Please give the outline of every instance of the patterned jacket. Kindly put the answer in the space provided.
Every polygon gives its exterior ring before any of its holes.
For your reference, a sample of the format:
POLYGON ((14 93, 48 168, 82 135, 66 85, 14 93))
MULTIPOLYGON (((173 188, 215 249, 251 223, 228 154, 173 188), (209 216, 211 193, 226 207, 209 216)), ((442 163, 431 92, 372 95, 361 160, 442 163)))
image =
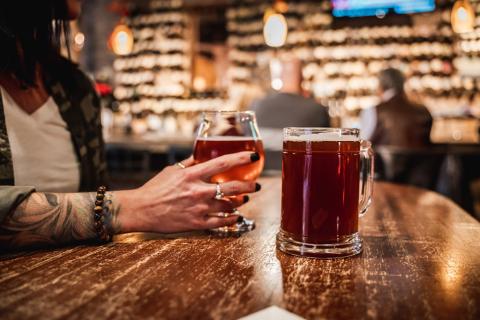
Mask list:
MULTIPOLYGON (((100 119, 100 101, 91 82, 84 73, 79 70, 77 66, 66 60, 61 59, 52 67, 48 69, 44 78, 47 89, 59 108, 60 113, 70 132, 77 158, 80 165, 80 191, 94 191, 99 185, 106 184, 106 163, 104 153, 104 144, 100 119)), ((5 215, 10 210, 32 191, 32 187, 13 187, 15 180, 11 153, 2 100, 0 95, 0 222, 5 215)))

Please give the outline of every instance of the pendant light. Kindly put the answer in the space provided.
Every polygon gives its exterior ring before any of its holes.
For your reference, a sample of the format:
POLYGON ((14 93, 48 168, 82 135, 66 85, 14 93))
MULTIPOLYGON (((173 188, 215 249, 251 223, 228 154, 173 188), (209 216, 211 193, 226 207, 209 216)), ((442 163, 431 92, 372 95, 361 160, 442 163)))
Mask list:
POLYGON ((473 32, 475 25, 475 14, 474 10, 472 6, 468 0, 457 0, 454 5, 452 9, 451 16, 451 22, 454 32, 458 33, 473 32))
POLYGON ((285 44, 288 32, 287 22, 283 14, 281 14, 287 12, 288 6, 284 1, 277 0, 273 7, 267 9, 264 15, 264 24, 263 33, 265 42, 268 46, 277 48, 282 46, 285 44))
POLYGON ((129 5, 123 1, 113 0, 108 7, 109 11, 113 12, 119 15, 120 19, 118 23, 112 32, 108 40, 108 45, 111 49, 116 55, 126 55, 130 54, 133 50, 134 41, 134 37, 133 32, 125 22, 126 17, 128 17, 130 12, 129 5))
POLYGON ((114 29, 110 37, 109 43, 112 50, 115 54, 120 55, 127 55, 131 53, 133 49, 134 39, 133 33, 131 29, 127 25, 122 22, 120 22, 114 29))

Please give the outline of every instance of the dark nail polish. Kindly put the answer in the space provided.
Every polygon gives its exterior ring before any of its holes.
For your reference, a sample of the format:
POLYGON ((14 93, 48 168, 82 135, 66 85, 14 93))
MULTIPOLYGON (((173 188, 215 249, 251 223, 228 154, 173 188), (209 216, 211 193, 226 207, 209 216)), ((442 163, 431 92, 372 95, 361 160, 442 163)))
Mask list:
POLYGON ((258 183, 256 183, 255 187, 255 191, 257 191, 261 190, 261 185, 258 183))
POLYGON ((244 221, 244 217, 240 215, 239 215, 237 219, 237 223, 242 223, 244 221))
POLYGON ((244 195, 243 198, 243 202, 246 203, 248 202, 250 198, 249 197, 248 195, 244 195))
POLYGON ((250 156, 251 162, 255 162, 259 160, 260 158, 259 153, 257 152, 253 153, 250 156))

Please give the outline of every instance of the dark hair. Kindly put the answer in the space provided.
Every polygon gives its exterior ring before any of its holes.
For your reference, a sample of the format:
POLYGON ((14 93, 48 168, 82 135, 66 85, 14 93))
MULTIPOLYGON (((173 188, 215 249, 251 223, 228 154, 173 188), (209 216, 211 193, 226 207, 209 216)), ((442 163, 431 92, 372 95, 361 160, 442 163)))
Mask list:
POLYGON ((388 68, 381 71, 379 75, 379 83, 380 87, 384 90, 393 89, 397 93, 404 93, 404 88, 405 78, 403 74, 400 70, 393 68, 388 68))
POLYGON ((0 72, 12 73, 24 87, 35 87, 35 70, 37 64, 47 66, 60 56, 61 42, 63 38, 68 51, 69 27, 68 28, 66 0, 1 0, 0 5, 0 72))

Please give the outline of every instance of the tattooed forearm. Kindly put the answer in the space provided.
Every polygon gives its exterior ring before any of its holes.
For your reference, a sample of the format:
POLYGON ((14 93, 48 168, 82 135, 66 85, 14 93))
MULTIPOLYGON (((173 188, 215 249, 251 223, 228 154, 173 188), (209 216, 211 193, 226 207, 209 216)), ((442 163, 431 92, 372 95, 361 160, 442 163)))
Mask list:
MULTIPOLYGON (((10 248, 44 244, 62 244, 95 238, 96 234, 94 229, 93 208, 95 200, 95 193, 72 193, 68 194, 54 193, 34 193, 19 205, 14 212, 7 216, 0 227, 0 246, 10 248)), ((117 217, 120 208, 115 205, 113 193, 107 193, 105 204, 108 209, 105 218, 105 224, 110 232, 117 233, 121 230, 117 217)))
POLYGON ((118 215, 121 209, 121 206, 115 197, 114 193, 107 192, 105 195, 104 204, 104 220, 103 220, 107 230, 110 234, 116 234, 121 232, 121 226, 118 217, 118 215))

